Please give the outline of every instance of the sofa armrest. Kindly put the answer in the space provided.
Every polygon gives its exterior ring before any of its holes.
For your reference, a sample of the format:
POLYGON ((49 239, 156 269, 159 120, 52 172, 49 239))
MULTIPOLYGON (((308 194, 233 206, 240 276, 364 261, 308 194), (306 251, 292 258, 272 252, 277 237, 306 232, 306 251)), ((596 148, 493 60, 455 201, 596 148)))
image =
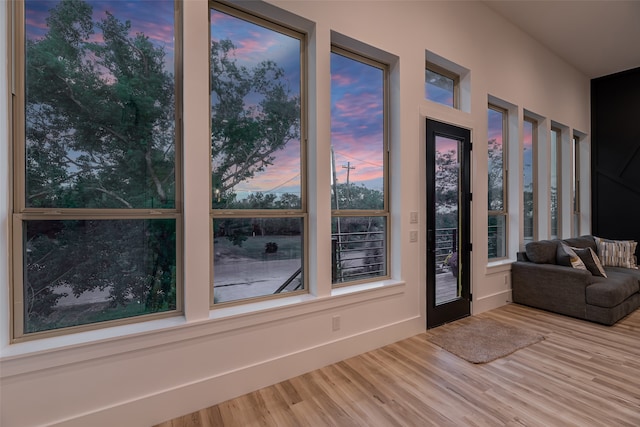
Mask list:
POLYGON ((564 266, 548 264, 538 264, 530 262, 514 262, 512 266, 512 297, 514 302, 571 316, 585 318, 586 314, 586 287, 590 285, 593 277, 591 273, 585 270, 579 270, 564 266))

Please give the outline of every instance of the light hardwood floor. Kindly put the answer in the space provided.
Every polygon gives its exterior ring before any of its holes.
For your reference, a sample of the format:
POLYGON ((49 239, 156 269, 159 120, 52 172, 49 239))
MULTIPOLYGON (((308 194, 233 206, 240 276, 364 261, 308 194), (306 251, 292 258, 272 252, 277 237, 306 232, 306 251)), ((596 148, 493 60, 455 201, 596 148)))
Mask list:
POLYGON ((640 309, 612 327, 603 326, 512 304, 479 315, 545 334, 545 340, 485 365, 473 365, 429 342, 430 331, 231 400, 161 424, 157 427, 225 426, 485 426, 640 426, 640 309))

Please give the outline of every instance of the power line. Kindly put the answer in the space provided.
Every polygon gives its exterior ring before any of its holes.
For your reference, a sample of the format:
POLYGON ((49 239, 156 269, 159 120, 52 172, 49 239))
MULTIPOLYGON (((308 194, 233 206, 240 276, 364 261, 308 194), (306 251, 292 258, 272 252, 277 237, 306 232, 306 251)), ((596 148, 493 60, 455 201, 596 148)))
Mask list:
POLYGON ((286 184, 292 181, 298 177, 300 176, 300 172, 289 179, 285 181, 273 188, 269 190, 265 190, 264 192, 267 193, 272 192, 282 187, 286 184))
POLYGON ((379 167, 383 167, 382 165, 371 162, 364 160, 356 158, 350 155, 348 155, 342 152, 336 152, 336 153, 351 159, 374 166, 379 167))

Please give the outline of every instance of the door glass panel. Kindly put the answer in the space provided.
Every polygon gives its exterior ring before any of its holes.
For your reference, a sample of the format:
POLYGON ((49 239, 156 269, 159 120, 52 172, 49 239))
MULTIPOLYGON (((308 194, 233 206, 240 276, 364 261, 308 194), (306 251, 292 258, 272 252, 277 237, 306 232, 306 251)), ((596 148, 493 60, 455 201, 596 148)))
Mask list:
POLYGON ((458 261, 458 251, 460 239, 459 227, 460 183, 460 141, 442 136, 436 136, 435 145, 435 178, 436 254, 435 258, 436 266, 436 306, 461 297, 460 275, 461 267, 458 261))

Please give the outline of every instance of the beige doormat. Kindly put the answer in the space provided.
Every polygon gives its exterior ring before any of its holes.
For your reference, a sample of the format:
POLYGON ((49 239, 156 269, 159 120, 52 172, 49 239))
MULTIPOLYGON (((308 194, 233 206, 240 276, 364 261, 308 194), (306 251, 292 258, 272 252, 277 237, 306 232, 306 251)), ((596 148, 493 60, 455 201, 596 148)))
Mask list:
POLYGON ((544 336, 529 330, 519 328, 490 319, 471 317, 436 328, 431 331, 432 335, 428 340, 454 354, 472 363, 486 363, 508 355, 520 349, 536 343, 544 339, 544 336))

